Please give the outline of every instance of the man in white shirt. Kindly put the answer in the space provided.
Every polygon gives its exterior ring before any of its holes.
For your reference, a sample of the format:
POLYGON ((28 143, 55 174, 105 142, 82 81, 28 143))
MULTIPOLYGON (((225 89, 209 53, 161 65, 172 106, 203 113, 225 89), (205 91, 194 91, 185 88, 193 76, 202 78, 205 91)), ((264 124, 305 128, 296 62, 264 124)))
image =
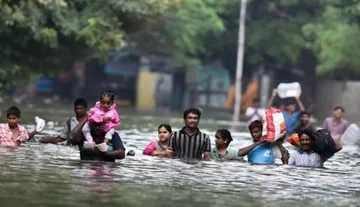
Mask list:
POLYGON ((260 108, 259 98, 255 97, 253 100, 253 102, 252 106, 248 107, 246 110, 245 114, 248 119, 248 123, 250 123, 256 120, 262 120, 262 119, 265 114, 265 108, 260 108))
POLYGON ((75 117, 71 117, 71 118, 67 120, 61 133, 61 134, 55 137, 51 137, 43 138, 39 142, 46 143, 50 143, 54 144, 68 140, 67 146, 68 144, 69 146, 69 141, 71 138, 70 134, 71 134, 72 129, 73 129, 78 125, 81 120, 86 119, 87 119, 87 112, 88 108, 86 100, 79 98, 80 99, 76 99, 74 103, 74 107, 75 117))
POLYGON ((298 135, 300 140, 300 149, 295 152, 291 155, 289 160, 288 163, 290 165, 306 167, 323 167, 324 160, 322 160, 319 154, 314 152, 312 148, 313 132, 313 131, 309 129, 306 129, 299 132, 298 131, 298 135))

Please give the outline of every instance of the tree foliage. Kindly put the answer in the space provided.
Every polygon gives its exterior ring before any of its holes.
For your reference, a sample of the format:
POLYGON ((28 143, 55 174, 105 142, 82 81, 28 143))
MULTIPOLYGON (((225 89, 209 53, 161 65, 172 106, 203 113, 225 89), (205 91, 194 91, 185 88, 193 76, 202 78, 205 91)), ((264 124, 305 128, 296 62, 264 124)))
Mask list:
MULTIPOLYGON (((220 1, 216 0, 109 0, 105 1, 83 0, 0 0, 0 40, 2 48, 0 52, 0 88, 14 80, 26 78, 32 73, 51 73, 69 68, 74 60, 85 59, 95 55, 104 55, 108 50, 121 49, 126 41, 128 48, 136 50, 141 54, 155 54, 171 57, 178 67, 195 67, 201 60, 220 59, 230 68, 234 68, 235 61, 238 35, 239 0, 220 1)), ((360 0, 343 1, 339 0, 248 0, 245 60, 247 64, 271 63, 283 68, 287 65, 298 65, 303 50, 311 50, 318 61, 317 69, 320 75, 338 69, 348 68, 356 70, 360 67, 358 44, 360 40, 359 20, 360 14, 360 0)))
POLYGON ((347 5, 342 3, 334 1, 333 4, 326 5, 324 12, 319 15, 314 22, 306 24, 303 28, 304 34, 309 38, 309 48, 312 49, 318 58, 317 74, 325 74, 334 70, 343 69, 351 69, 356 71, 360 71, 360 59, 358 58, 360 54, 360 50, 358 46, 360 43, 360 30, 359 26, 360 8, 360 1, 354 0, 356 1, 347 1, 347 5))

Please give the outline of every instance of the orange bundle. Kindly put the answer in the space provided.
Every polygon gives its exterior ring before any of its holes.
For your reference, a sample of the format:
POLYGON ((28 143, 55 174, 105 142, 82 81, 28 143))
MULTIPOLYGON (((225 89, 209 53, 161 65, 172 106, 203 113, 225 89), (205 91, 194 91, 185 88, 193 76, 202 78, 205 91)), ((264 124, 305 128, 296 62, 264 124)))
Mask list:
POLYGON ((298 147, 300 145, 300 141, 297 133, 292 134, 290 137, 289 137, 287 141, 292 145, 298 147))

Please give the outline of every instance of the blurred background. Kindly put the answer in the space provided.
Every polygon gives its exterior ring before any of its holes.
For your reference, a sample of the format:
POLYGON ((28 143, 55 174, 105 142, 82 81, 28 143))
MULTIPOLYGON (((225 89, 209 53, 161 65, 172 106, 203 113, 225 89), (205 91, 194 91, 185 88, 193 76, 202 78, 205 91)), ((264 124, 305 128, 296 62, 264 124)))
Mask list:
MULTIPOLYGON (((117 0, 96 1, 84 0, 5 0, 0 2, 0 86, 3 104, 8 106, 13 102, 17 104, 71 104, 74 99, 80 97, 86 98, 90 103, 97 100, 102 90, 110 88, 117 94, 116 101, 118 105, 144 111, 181 111, 185 108, 192 106, 200 107, 207 111, 218 112, 230 117, 234 107, 234 86, 236 69, 240 0, 117 0)), ((247 4, 244 65, 243 69, 241 109, 242 113, 251 105, 254 97, 260 97, 260 106, 265 107, 273 89, 281 82, 300 82, 302 89, 302 100, 307 109, 320 119, 326 117, 335 105, 342 105, 346 110, 346 116, 349 120, 357 121, 360 114, 360 82, 359 69, 360 64, 358 44, 360 40, 360 1, 322 0, 250 0, 247 4)))

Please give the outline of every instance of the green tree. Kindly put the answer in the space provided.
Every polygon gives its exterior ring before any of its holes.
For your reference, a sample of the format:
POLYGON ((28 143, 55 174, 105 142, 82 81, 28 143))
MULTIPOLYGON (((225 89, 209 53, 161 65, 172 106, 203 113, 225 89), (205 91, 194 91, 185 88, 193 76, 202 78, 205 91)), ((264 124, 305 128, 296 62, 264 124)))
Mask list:
POLYGON ((94 55, 101 55, 104 59, 108 50, 120 49, 124 40, 129 41, 129 48, 150 54, 159 52, 169 56, 173 56, 181 66, 193 57, 196 61, 196 56, 200 51, 204 51, 204 44, 203 37, 208 33, 217 33, 223 30, 222 20, 217 16, 217 11, 222 5, 215 0, 111 0, 103 1, 81 0, 32 0, 26 1, 2 0, 0 4, 0 39, 2 47, 0 54, 0 83, 4 86, 14 80, 25 79, 29 73, 51 73, 71 67, 72 62, 77 59, 85 59, 94 55), (146 51, 146 46, 151 49, 146 51))
POLYGON ((360 8, 360 1, 356 0, 354 1, 340 2, 335 1, 331 4, 327 5, 324 11, 316 20, 311 23, 307 24, 303 27, 303 30, 308 39, 308 45, 314 52, 318 58, 317 75, 323 75, 335 70, 348 69, 356 71, 360 71, 360 50, 358 46, 360 43, 360 30, 359 26, 360 8))

